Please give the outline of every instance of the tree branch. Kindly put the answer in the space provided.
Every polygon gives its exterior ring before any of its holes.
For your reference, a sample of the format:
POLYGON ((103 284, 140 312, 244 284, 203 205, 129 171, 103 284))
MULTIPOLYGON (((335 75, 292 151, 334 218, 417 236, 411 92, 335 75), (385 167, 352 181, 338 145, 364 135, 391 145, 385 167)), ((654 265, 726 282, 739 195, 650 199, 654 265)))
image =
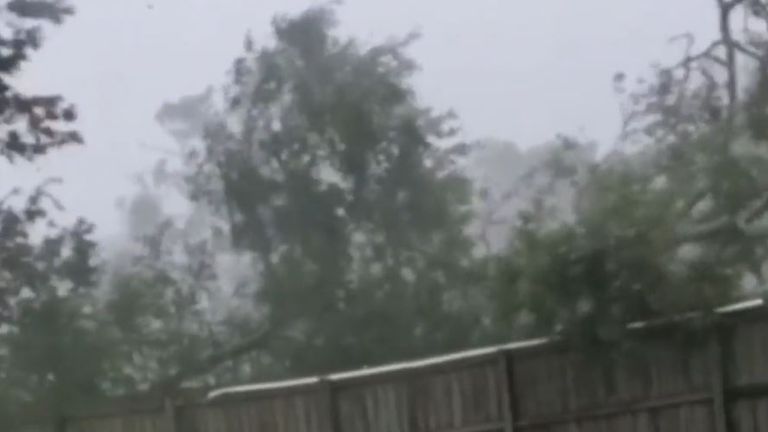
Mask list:
POLYGON ((725 48, 726 55, 727 83, 727 89, 729 101, 729 117, 732 117, 733 111, 738 99, 737 62, 733 36, 731 31, 730 20, 732 10, 744 0, 733 0, 729 2, 725 0, 717 0, 719 11, 719 25, 722 42, 725 48))
POLYGON ((757 52, 751 50, 738 41, 734 40, 730 43, 733 45, 734 49, 750 57, 760 63, 763 63, 766 59, 757 52))
POLYGON ((728 233, 738 233, 749 238, 759 238, 768 237, 768 222, 759 223, 760 219, 768 214, 768 191, 760 197, 746 206, 743 210, 739 212, 734 216, 727 215, 718 217, 706 222, 701 223, 694 225, 685 226, 678 230, 676 240, 681 243, 703 241, 718 235, 728 233))
POLYGON ((690 55, 690 50, 686 48, 686 57, 674 67, 688 67, 692 64, 703 59, 711 60, 724 67, 727 67, 727 61, 713 54, 713 51, 724 44, 722 40, 718 40, 713 42, 706 48, 700 52, 694 55, 690 55))
POLYGON ((216 352, 208 356, 188 367, 182 368, 169 376, 157 382, 152 388, 166 394, 172 393, 178 389, 184 381, 190 378, 202 375, 209 372, 224 363, 231 361, 248 354, 259 348, 264 346, 268 338, 272 336, 271 328, 267 327, 257 332, 256 336, 243 341, 228 348, 222 351, 216 352))

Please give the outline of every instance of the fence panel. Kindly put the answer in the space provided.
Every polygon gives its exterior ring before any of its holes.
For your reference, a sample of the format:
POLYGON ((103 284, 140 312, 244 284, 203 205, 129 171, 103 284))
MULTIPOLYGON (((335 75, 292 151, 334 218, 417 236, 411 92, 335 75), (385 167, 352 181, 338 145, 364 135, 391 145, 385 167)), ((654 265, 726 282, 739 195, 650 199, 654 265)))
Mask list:
POLYGON ((67 432, 173 432, 170 427, 166 417, 161 413, 146 413, 144 414, 132 414, 67 420, 65 428, 67 432))
POLYGON ((403 380, 391 382, 357 385, 340 389, 335 392, 339 431, 344 432, 368 431, 373 432, 404 432, 409 430, 408 421, 408 401, 407 386, 403 380))
POLYGON ((633 416, 645 411, 651 421, 659 424, 661 429, 669 429, 666 417, 699 419, 700 415, 692 415, 689 411, 698 413, 700 409, 708 410, 706 416, 712 417, 711 393, 713 384, 711 371, 712 361, 705 344, 676 345, 660 340, 648 339, 635 349, 636 355, 590 356, 559 350, 552 350, 514 356, 512 391, 516 402, 515 406, 516 422, 519 428, 531 430, 550 425, 559 429, 564 423, 573 428, 596 430, 606 426, 610 430, 633 430, 634 426, 621 429, 616 425, 634 423, 633 416))
POLYGON ((522 431, 561 432, 749 432, 768 431, 768 317, 761 308, 744 315, 731 315, 706 341, 680 344, 662 331, 643 333, 631 355, 587 356, 556 345, 535 343, 496 347, 357 373, 334 375, 326 379, 309 379, 303 385, 270 384, 232 391, 211 402, 184 405, 169 413, 158 410, 88 418, 71 418, 66 421, 66 432, 500 432, 522 431))
POLYGON ((502 386, 506 385, 504 378, 500 372, 496 358, 481 363, 443 372, 432 372, 414 377, 410 382, 411 432, 449 431, 467 429, 482 431, 503 430, 502 393, 502 386))
POLYGON ((248 400, 229 401, 208 405, 194 406, 180 409, 178 413, 179 432, 243 432, 264 431, 287 432, 328 432, 326 425, 327 414, 324 410, 325 406, 320 391, 256 398, 248 400))

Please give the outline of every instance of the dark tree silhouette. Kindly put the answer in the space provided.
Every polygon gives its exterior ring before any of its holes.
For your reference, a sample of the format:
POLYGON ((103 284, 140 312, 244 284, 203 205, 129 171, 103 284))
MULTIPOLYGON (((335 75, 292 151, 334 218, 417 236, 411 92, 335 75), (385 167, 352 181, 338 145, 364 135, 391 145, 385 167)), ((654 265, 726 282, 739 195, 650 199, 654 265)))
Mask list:
POLYGON ((43 25, 47 23, 60 24, 66 17, 74 12, 73 8, 61 0, 13 0, 0 3, 2 10, 0 17, 0 155, 10 161, 20 157, 30 160, 47 153, 51 149, 74 143, 82 143, 82 138, 77 131, 69 129, 66 125, 76 120, 76 112, 73 106, 66 103, 60 95, 49 95, 27 94, 18 88, 13 79, 15 75, 29 58, 31 52, 41 47, 43 25))

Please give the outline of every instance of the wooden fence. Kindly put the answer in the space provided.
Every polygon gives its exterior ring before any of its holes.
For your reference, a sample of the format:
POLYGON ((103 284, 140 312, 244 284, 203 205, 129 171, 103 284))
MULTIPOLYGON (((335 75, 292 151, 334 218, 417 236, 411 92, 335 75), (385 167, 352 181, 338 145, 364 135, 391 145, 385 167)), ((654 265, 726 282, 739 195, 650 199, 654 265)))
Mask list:
POLYGON ((528 431, 535 432, 679 432, 747 432, 768 431, 768 316, 761 301, 722 309, 716 329, 696 342, 674 343, 663 326, 638 326, 637 355, 613 357, 590 357, 567 350, 553 342, 541 340, 498 346, 425 360, 301 380, 220 389, 209 394, 204 402, 158 406, 148 409, 99 416, 66 418, 63 428, 66 432, 496 432, 528 431))

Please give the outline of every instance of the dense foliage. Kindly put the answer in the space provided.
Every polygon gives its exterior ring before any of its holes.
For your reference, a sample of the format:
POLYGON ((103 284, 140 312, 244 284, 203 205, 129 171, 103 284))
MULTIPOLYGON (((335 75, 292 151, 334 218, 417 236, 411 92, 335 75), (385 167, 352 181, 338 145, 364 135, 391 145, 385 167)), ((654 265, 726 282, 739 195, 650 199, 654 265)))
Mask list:
MULTIPOLYGON (((333 8, 314 8, 296 16, 274 19, 274 41, 260 48, 247 39, 243 55, 234 62, 228 84, 163 105, 156 118, 179 143, 180 157, 159 162, 125 204, 126 238, 109 253, 97 249, 89 222, 57 225, 60 209, 47 183, 27 197, 15 192, 0 201, 0 419, 63 415, 107 396, 139 392, 174 393, 179 387, 217 385, 358 367, 531 335, 556 334, 579 345, 624 341, 628 322, 693 311, 711 312, 716 305, 760 293, 766 279, 768 191, 766 33, 732 28, 735 14, 744 14, 744 23, 766 23, 768 9, 762 1, 718 3, 722 38, 698 53, 689 35, 678 38, 686 50, 680 63, 656 69, 654 79, 631 84, 623 72, 614 81, 625 121, 618 144, 600 155, 595 144, 564 137, 525 153, 506 143, 459 144, 451 114, 435 113, 419 101, 410 80, 418 65, 405 54, 412 37, 371 46, 338 35, 333 8)), ((59 98, 21 95, 7 82, 39 41, 35 19, 57 23, 72 10, 57 1, 13 0, 5 5, 18 20, 0 30, 1 155, 12 162, 36 157, 61 144, 81 141, 78 134, 62 129, 76 116, 59 98)))
MULTIPOLYGON (((71 226, 62 227, 56 224, 56 213, 61 207, 52 195, 50 180, 27 196, 10 185, 2 185, 9 193, 0 199, 0 428, 21 417, 20 412, 45 415, 63 412, 101 394, 99 378, 108 367, 107 352, 113 347, 98 330, 101 317, 95 310, 95 289, 98 271, 94 258, 96 244, 91 240, 92 226, 82 219, 71 226), (33 407, 24 403, 35 401, 33 407)), ((41 46, 44 24, 60 24, 74 10, 63 1, 12 0, 0 2, 0 122, 0 156, 8 164, 20 158, 33 160, 54 148, 82 141, 79 134, 66 126, 77 118, 74 107, 65 104, 61 96, 28 94, 17 88, 15 77, 32 52, 41 46)))
MULTIPOLYGON (((620 342, 626 338, 626 323, 693 311, 711 312, 713 306, 754 294, 765 285, 766 187, 768 183, 768 145, 763 129, 768 112, 765 103, 766 39, 763 33, 749 31, 746 42, 734 41, 729 24, 721 28, 722 38, 700 53, 692 52, 693 40, 688 34, 681 37, 686 52, 681 63, 658 69, 655 80, 627 93, 625 74, 616 74, 614 85, 623 99, 624 128, 618 146, 586 168, 556 159, 542 167, 555 179, 570 178, 574 195, 571 217, 562 223, 549 224, 547 210, 555 204, 546 199, 538 200, 523 217, 511 236, 510 250, 500 265, 502 281, 496 293, 501 316, 534 332, 557 332, 580 342, 620 342)), ((755 2, 754 8, 741 10, 739 2, 721 3, 719 13, 728 24, 736 13, 744 13, 747 20, 765 21, 763 3, 755 2)), ((566 148, 581 145, 566 139, 566 148)))
POLYGON ((314 9, 298 17, 275 21, 276 46, 256 51, 251 46, 233 68, 233 83, 227 87, 227 106, 208 124, 198 171, 187 180, 191 198, 204 201, 225 219, 236 249, 250 252, 260 282, 249 295, 280 334, 268 350, 284 359, 290 372, 307 373, 378 362, 459 347, 471 339, 473 315, 465 310, 473 283, 471 245, 463 227, 469 219, 469 184, 456 168, 454 148, 437 146, 452 137, 448 116, 435 115, 417 104, 407 81, 415 66, 402 52, 407 40, 367 48, 332 35, 333 15, 327 9, 314 9))

